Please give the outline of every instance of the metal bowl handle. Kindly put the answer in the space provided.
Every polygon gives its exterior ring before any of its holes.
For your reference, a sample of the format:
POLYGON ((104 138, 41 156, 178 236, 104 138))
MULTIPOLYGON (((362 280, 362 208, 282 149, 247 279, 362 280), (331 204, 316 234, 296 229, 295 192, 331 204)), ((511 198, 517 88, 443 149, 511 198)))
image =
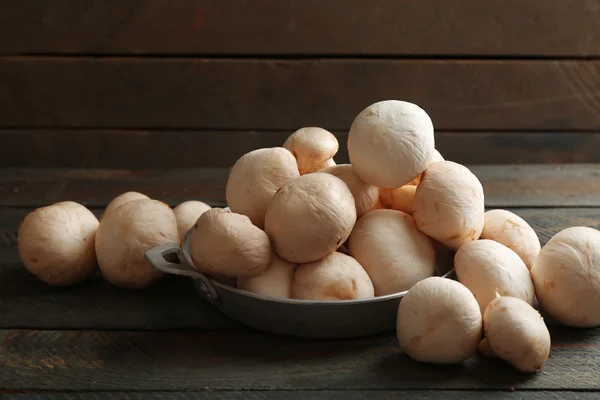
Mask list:
POLYGON ((219 296, 209 278, 192 266, 188 265, 185 261, 181 250, 178 244, 174 243, 166 243, 154 247, 148 250, 145 254, 146 260, 151 264, 153 268, 164 273, 189 277, 200 280, 200 288, 202 296, 209 301, 213 303, 219 302, 219 296), (168 261, 167 257, 175 255, 177 262, 168 261))

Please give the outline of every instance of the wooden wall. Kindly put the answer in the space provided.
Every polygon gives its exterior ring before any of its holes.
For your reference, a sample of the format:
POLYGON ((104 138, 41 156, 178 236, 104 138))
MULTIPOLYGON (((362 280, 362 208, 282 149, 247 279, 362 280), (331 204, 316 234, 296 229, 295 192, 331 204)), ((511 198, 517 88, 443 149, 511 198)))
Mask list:
POLYGON ((346 162, 345 136, 355 114, 374 101, 391 98, 416 102, 429 112, 437 130, 437 146, 446 157, 466 164, 570 162, 600 162, 600 0, 75 0, 5 0, 0 3, 0 167, 73 167, 136 168, 229 167, 241 154, 259 147, 280 145, 293 130, 306 125, 321 126, 334 132, 343 141, 337 161, 346 162))

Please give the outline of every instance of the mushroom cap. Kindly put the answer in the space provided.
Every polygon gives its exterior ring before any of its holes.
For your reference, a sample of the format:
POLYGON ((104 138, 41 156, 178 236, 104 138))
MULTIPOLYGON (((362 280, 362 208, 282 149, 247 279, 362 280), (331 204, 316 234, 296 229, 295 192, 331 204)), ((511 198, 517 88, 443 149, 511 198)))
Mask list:
POLYGON ((458 280, 472 292, 480 305, 481 312, 484 312, 489 302, 496 298, 496 293, 502 296, 509 296, 518 297, 533 306, 535 297, 535 289, 528 269, 519 256, 511 249, 493 240, 482 239, 465 244, 459 248, 454 259, 454 267, 458 280))
POLYGON ((497 298, 490 302, 483 315, 483 321, 484 333, 490 348, 495 356, 509 363, 522 372, 529 373, 538 371, 548 357, 551 345, 550 334, 540 313, 526 302, 518 298, 506 296, 497 298))
POLYGON ((533 262, 541 250, 541 245, 538 236, 530 225, 520 217, 510 211, 501 209, 495 209, 485 212, 484 217, 484 225, 483 230, 480 236, 481 239, 490 239, 498 242, 508 247, 519 255, 526 265, 530 270, 533 262))
POLYGON ((395 100, 386 100, 372 104, 360 112, 353 122, 349 132, 348 142, 347 146, 351 164, 355 167, 355 171, 360 178, 368 183, 381 188, 398 188, 408 183, 419 176, 428 166, 432 160, 434 147, 434 129, 431 119, 423 109, 412 103, 395 100))
POLYGON ((190 233, 189 242, 191 259, 197 269, 211 275, 215 274, 233 277, 258 276, 266 272, 269 266, 272 251, 270 242, 265 232, 255 226, 247 216, 219 208, 212 208, 201 215, 195 225, 195 229, 190 233))
POLYGON ((408 289, 421 280, 431 276, 435 274, 436 255, 433 243, 428 237, 417 230, 412 217, 404 212, 393 210, 381 209, 368 212, 358 220, 349 238, 349 252, 369 274, 374 286, 376 296, 398 293, 408 289))
POLYGON ((256 149, 247 153, 237 160, 230 172, 226 186, 226 200, 231 211, 248 216, 254 225, 262 229, 264 225, 265 214, 269 203, 274 194, 283 186, 300 175, 298 169, 295 158, 289 151, 282 147, 256 149))
POLYGON ((335 252, 324 258, 315 262, 299 265, 296 269, 292 283, 292 298, 307 300, 345 300, 374 298, 374 290, 373 285, 367 273, 355 259, 339 252, 335 252))
POLYGON ((357 218, 359 218, 366 213, 374 208, 379 198, 379 190, 376 186, 370 185, 361 180, 354 171, 352 165, 348 164, 340 164, 323 169, 321 172, 331 174, 343 180, 349 188, 355 200, 357 218))
POLYGON ((210 205, 200 201, 195 201, 186 201, 181 203, 173 209, 177 220, 179 238, 181 243, 188 231, 192 228, 199 217, 205 212, 212 208, 210 205))
POLYGON ((562 324, 573 327, 595 327, 600 325, 600 232, 591 228, 579 226, 564 229, 552 237, 541 250, 532 265, 531 274, 535 285, 536 293, 542 309, 562 324))
POLYGON ((412 215, 414 199, 417 187, 409 184, 396 189, 381 189, 380 196, 382 203, 388 208, 404 212, 412 215))
POLYGON ((291 298, 291 286, 295 271, 296 265, 285 260, 273 253, 271 256, 271 260, 266 271, 261 275, 250 277, 241 277, 237 279, 237 288, 248 291, 253 293, 276 298, 291 298))
POLYGON ((100 219, 101 220, 110 212, 121 205, 133 200, 150 199, 147 195, 137 192, 133 191, 129 191, 121 194, 112 199, 107 206, 104 211, 100 219))
POLYGON ((326 168, 337 165, 334 159, 332 158, 325 161, 312 165, 307 165, 305 169, 303 174, 312 173, 321 171, 326 168))
POLYGON ((482 316, 477 302, 473 295, 465 286, 454 280, 438 277, 429 277, 415 284, 402 299, 398 308, 397 325, 397 335, 401 348, 414 360, 422 362, 441 364, 452 364, 459 363, 471 357, 475 352, 482 335, 482 316))
POLYGON ((422 179, 416 190, 413 206, 413 216, 420 231, 442 243, 455 251, 466 243, 478 239, 483 229, 485 208, 483 187, 478 179, 470 170, 462 165, 449 161, 441 161, 432 164, 422 175, 422 179))
POLYGON ((97 265, 94 241, 99 222, 95 215, 83 205, 73 202, 61 202, 34 210, 25 217, 21 223, 18 234, 18 251, 25 268, 39 279, 49 285, 56 286, 65 286, 78 283, 90 277, 97 269, 97 265))
POLYGON ((282 146, 287 149, 293 154, 297 161, 299 171, 302 176, 310 171, 315 172, 314 167, 322 164, 328 160, 333 158, 339 149, 339 144, 336 137, 330 132, 320 127, 304 127, 291 134, 282 146))
POLYGON ((169 243, 179 243, 176 218, 172 209, 166 204, 157 200, 147 199, 141 199, 127 202, 111 211, 101 222, 98 228, 95 240, 96 253, 101 272, 108 281, 118 287, 136 289, 145 287, 164 276, 162 272, 155 270, 145 258, 146 251, 158 245, 169 243))
POLYGON ((298 263, 307 263, 319 260, 334 252, 348 238, 356 220, 356 211, 355 202, 349 187, 339 178, 327 173, 318 172, 301 176, 293 180, 279 190, 273 197, 268 207, 265 220, 265 231, 269 236, 274 249, 279 256, 291 262, 298 263))

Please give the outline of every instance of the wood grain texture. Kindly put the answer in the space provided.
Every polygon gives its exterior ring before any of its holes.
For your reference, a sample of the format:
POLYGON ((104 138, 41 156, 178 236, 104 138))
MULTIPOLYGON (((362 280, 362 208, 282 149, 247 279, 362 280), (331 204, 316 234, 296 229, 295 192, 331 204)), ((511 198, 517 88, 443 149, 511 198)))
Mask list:
POLYGON ((228 400, 278 400, 282 398, 292 400, 381 400, 404 399, 429 400, 468 400, 484 398, 494 400, 498 399, 517 400, 591 400, 600 399, 600 392, 548 391, 487 391, 411 390, 297 390, 284 391, 280 390, 254 391, 197 391, 139 392, 85 392, 81 393, 63 392, 17 393, 0 395, 0 399, 7 400, 37 400, 41 398, 49 400, 154 400, 170 399, 175 400, 203 400, 207 399, 228 400))
MULTIPOLYGON (((229 169, 221 168, 206 169, 194 168, 165 170, 65 169, 24 169, 0 169, 0 206, 35 207, 65 200, 77 201, 92 207, 103 207, 116 196, 127 191, 139 191, 153 198, 175 205, 186 200, 201 200, 213 205, 225 205, 225 188, 229 169)), ((600 170, 598 164, 539 164, 535 165, 482 165, 469 167, 482 183, 484 188, 486 205, 490 207, 531 207, 544 206, 555 207, 600 206, 600 170)))
POLYGON ((421 55, 456 55, 591 56, 600 54, 600 46, 595 35, 600 31, 600 3, 596 1, 557 0, 453 1, 428 0, 416 2, 408 0, 377 0, 366 3, 359 0, 307 0, 300 2, 289 0, 222 1, 216 0, 186 0, 173 7, 165 0, 126 0, 80 1, 75 4, 66 0, 53 0, 52 5, 38 0, 2 2, 0 9, 0 20, 4 34, 0 36, 0 53, 11 54, 33 53, 94 54, 298 54, 421 55))
POLYGON ((297 390, 374 389, 379 390, 428 388, 433 389, 572 389, 600 390, 600 330, 581 330, 553 328, 551 332, 553 343, 550 356, 540 373, 526 376, 497 359, 486 359, 476 356, 459 365, 439 366, 416 363, 402 353, 393 334, 357 340, 308 341, 255 333, 211 332, 148 332, 0 330, 0 386, 6 390, 107 390, 139 391, 162 390, 257 390, 290 389, 297 390))
MULTIPOLYGON (((24 269, 20 261, 15 240, 0 243, 0 329, 91 329, 136 330, 188 329, 205 330, 246 330, 242 325, 231 320, 201 298, 194 290, 189 279, 178 277, 169 277, 145 289, 139 291, 119 289, 111 285, 99 274, 86 282, 69 288, 52 288, 42 283, 24 269)), ((510 209, 529 223, 537 233, 543 245, 557 232, 570 226, 585 226, 600 229, 600 208, 591 208, 545 209, 510 209)), ((16 240, 19 222, 32 209, 22 208, 0 208, 0 230, 16 240)), ((548 325, 558 325, 548 318, 548 325)), ((99 215, 102 210, 94 209, 95 214, 99 215)))
MULTIPOLYGON (((71 129, 53 130, 31 129, 0 130, 0 167, 71 168, 100 168, 155 169, 231 167, 243 154, 259 148, 281 146, 292 131, 193 130, 120 130, 71 129)), ((600 132, 436 132, 436 147, 447 159, 464 164, 563 163, 600 163, 600 132)), ((341 146, 334 159, 339 163, 349 163, 347 147, 347 131, 333 131, 341 146)))
POLYGON ((437 130, 600 130, 600 61, 408 60, 375 60, 319 59, 307 60, 205 59, 75 58, 3 57, 0 63, 0 127, 168 128, 215 129, 294 130, 304 126, 319 126, 333 130, 347 130, 358 113, 373 102, 388 99, 400 99, 417 103, 429 113, 437 130))

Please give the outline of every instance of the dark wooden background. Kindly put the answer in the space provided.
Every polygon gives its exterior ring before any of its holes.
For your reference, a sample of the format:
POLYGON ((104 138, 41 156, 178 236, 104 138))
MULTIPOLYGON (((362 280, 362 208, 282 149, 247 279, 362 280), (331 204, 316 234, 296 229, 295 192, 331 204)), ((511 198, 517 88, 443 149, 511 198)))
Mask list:
POLYGON ((445 157, 466 164, 600 162, 600 0, 251 0, 5 0, 0 6, 0 167, 137 168, 228 167, 243 153, 259 147, 280 145, 293 130, 310 124, 330 129, 343 140, 337 162, 347 162, 345 138, 354 116, 372 102, 392 98, 416 102, 429 112, 437 130, 437 146, 445 157))

